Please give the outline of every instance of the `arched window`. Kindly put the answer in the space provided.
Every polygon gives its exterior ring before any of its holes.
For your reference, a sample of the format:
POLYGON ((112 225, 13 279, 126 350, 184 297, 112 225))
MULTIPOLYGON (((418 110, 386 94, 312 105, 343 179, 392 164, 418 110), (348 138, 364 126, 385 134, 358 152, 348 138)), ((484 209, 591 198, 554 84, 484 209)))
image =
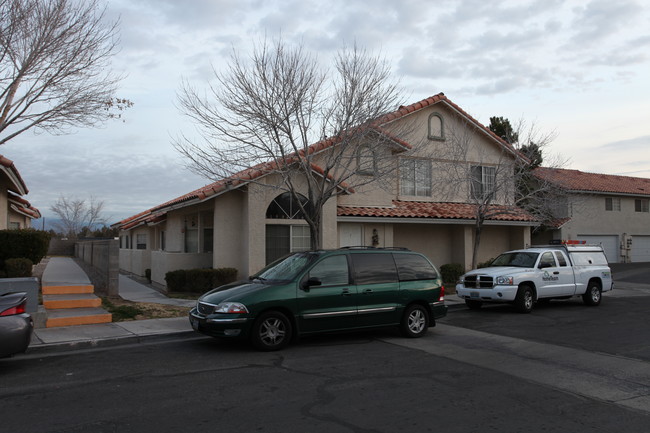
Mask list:
POLYGON ((429 116, 428 123, 428 138, 431 140, 445 140, 444 129, 444 124, 443 117, 438 113, 433 113, 429 116))
POLYGON ((300 202, 309 213, 311 206, 306 197, 298 195, 299 202, 288 192, 278 195, 269 205, 266 212, 266 218, 271 219, 305 219, 299 204, 300 202))
POLYGON ((357 153, 357 173, 364 175, 375 175, 376 169, 376 157, 374 152, 372 148, 368 145, 363 145, 358 148, 357 153))

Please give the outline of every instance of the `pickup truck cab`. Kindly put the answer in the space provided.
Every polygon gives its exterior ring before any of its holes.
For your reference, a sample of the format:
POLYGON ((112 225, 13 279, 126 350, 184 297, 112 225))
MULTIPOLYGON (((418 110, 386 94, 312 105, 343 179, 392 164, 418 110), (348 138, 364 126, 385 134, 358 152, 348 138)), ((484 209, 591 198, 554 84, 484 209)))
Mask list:
POLYGON ((595 306, 601 303, 602 292, 614 289, 610 270, 602 247, 585 245, 563 245, 536 247, 505 252, 492 261, 489 267, 473 270, 461 276, 456 288, 457 295, 464 300, 469 308, 480 308, 484 302, 512 303, 519 312, 528 313, 532 310, 535 303, 555 299, 567 299, 574 296, 581 296, 585 304, 595 306))

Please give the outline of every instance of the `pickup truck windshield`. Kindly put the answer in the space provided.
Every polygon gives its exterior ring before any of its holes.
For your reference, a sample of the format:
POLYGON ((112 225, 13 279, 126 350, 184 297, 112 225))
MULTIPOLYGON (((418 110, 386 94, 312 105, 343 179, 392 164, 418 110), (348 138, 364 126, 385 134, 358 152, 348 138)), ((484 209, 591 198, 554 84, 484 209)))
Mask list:
POLYGON ((537 259, 540 253, 524 252, 512 252, 508 253, 502 254, 495 259, 490 265, 490 267, 502 266, 506 266, 521 267, 530 268, 534 267, 537 259))

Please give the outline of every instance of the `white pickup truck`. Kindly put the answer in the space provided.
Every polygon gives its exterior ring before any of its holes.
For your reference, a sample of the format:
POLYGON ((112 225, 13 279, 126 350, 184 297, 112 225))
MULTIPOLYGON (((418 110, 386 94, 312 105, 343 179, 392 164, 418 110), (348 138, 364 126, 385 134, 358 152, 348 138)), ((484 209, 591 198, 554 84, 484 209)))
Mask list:
POLYGON ((600 305, 602 292, 613 289, 613 283, 610 269, 601 246, 577 245, 553 246, 535 247, 503 253, 494 260, 489 267, 473 270, 461 276, 456 288, 457 295, 464 300, 469 308, 476 309, 481 307, 484 302, 503 302, 512 303, 519 312, 526 313, 531 312, 535 303, 555 299, 565 299, 575 296, 581 296, 586 305, 600 305))

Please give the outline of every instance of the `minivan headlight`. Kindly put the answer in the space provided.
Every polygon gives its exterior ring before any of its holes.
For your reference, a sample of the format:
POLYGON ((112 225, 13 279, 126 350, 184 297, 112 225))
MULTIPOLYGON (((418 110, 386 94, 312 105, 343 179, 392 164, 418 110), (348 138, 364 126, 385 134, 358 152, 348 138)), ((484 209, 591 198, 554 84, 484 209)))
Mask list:
POLYGON ((500 276, 496 278, 496 283, 499 285, 513 285, 513 277, 509 276, 500 276))
POLYGON ((243 314, 249 313, 245 305, 240 303, 234 302, 224 302, 217 305, 214 310, 214 313, 243 314))

